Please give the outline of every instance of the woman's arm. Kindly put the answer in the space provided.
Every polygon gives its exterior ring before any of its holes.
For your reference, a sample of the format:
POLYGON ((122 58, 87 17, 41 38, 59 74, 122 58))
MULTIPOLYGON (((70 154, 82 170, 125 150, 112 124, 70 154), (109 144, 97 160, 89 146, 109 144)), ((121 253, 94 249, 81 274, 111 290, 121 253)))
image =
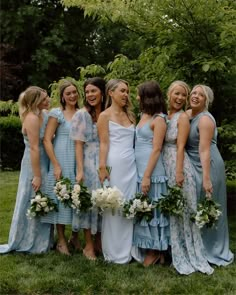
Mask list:
POLYGON ((184 181, 183 164, 184 166, 184 155, 185 147, 187 140, 189 134, 190 128, 189 118, 187 114, 183 113, 179 116, 178 123, 178 127, 177 144, 176 163, 176 184, 181 187, 184 181))
POLYGON ((153 130, 153 148, 146 167, 141 186, 143 194, 147 194, 150 188, 151 181, 150 179, 153 171, 159 158, 162 148, 163 142, 164 140, 167 127, 164 118, 158 117, 153 120, 151 127, 153 130))
POLYGON ((32 184, 34 191, 36 191, 40 189, 41 183, 41 179, 40 158, 39 144, 40 128, 40 124, 39 117, 32 113, 29 113, 26 117, 24 121, 24 128, 26 131, 29 142, 30 148, 30 152, 31 164, 33 173, 33 177, 32 184))
POLYGON ((57 119, 53 117, 49 117, 48 123, 46 128, 43 142, 44 144, 45 149, 50 160, 54 168, 54 175, 57 181, 61 176, 62 172, 62 171, 59 163, 55 155, 54 150, 53 144, 52 142, 57 128, 59 124, 58 125, 57 119))
POLYGON ((213 191, 212 184, 210 176, 210 157, 211 159, 210 151, 211 141, 213 137, 215 126, 212 120, 207 116, 202 116, 199 122, 199 127, 198 125, 200 138, 199 149, 200 159, 202 167, 203 173, 203 187, 206 192, 206 194, 212 194, 213 191))
POLYGON ((75 142, 75 146, 76 164, 76 169, 77 171, 76 176, 76 180, 79 184, 82 181, 84 181, 84 159, 83 154, 84 142, 79 140, 76 140, 75 142))
POLYGON ((103 183, 106 178, 109 180, 109 174, 106 168, 107 164, 107 157, 109 149, 109 118, 107 114, 103 112, 99 116, 98 123, 97 121, 97 126, 100 144, 99 151, 99 178, 101 183, 103 183))

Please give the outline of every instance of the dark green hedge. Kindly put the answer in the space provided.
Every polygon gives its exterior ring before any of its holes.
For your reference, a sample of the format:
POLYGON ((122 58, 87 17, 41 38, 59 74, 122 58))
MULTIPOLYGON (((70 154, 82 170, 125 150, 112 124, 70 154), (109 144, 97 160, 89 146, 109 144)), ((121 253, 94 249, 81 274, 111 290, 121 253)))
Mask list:
POLYGON ((23 136, 21 132, 21 122, 19 117, 13 116, 4 117, 0 118, 0 162, 2 170, 19 170, 24 150, 23 136))

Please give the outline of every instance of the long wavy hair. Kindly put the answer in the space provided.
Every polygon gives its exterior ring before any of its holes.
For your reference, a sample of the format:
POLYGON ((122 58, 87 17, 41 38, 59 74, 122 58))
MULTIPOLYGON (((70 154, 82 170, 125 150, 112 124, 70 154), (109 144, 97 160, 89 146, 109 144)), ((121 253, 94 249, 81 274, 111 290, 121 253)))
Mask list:
POLYGON ((155 81, 147 81, 137 86, 138 91, 138 95, 140 98, 139 104, 140 110, 143 114, 144 113, 148 114, 152 116, 155 114, 160 113, 165 113, 166 115, 167 111, 166 104, 161 90, 159 84, 155 81))
POLYGON ((46 94, 47 93, 46 90, 43 89, 37 86, 29 86, 25 91, 21 93, 18 100, 19 104, 19 112, 21 121, 23 122, 26 116, 29 112, 33 112, 34 114, 39 115, 40 111, 38 108, 39 104, 46 98, 43 96, 42 97, 42 92, 46 94))
MULTIPOLYGON (((65 110, 66 104, 66 103, 63 97, 65 89, 70 86, 74 86, 76 88, 78 95, 79 98, 80 96, 77 85, 72 82, 68 80, 65 79, 61 81, 59 85, 59 89, 60 103, 63 109, 64 110, 65 110)), ((78 108, 79 110, 78 100, 75 105, 76 110, 78 108)))
MULTIPOLYGON (((105 110, 106 100, 106 96, 105 91, 106 83, 104 79, 99 77, 94 77, 86 80, 83 87, 84 89, 84 93, 87 86, 90 85, 96 86, 101 92, 102 99, 101 102, 101 111, 103 111, 105 110)), ((86 108, 89 114, 91 115, 93 122, 96 122, 97 118, 96 119, 96 114, 94 106, 92 106, 87 102, 86 98, 86 94, 85 93, 84 101, 84 105, 86 108)))
MULTIPOLYGON (((112 103, 112 99, 109 94, 109 91, 114 91, 119 85, 119 84, 123 83, 129 87, 129 85, 127 81, 120 79, 112 79, 108 81, 106 85, 106 108, 108 108, 112 103)), ((133 107, 130 98, 128 97, 127 103, 123 108, 124 111, 127 115, 129 119, 132 123, 135 123, 135 117, 133 112, 132 109, 133 107)))

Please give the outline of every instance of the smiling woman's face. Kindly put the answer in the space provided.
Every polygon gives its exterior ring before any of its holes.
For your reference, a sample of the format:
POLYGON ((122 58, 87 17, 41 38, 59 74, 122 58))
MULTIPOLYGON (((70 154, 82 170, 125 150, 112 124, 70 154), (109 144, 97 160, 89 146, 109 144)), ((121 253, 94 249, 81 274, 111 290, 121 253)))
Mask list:
POLYGON ((170 94, 169 101, 170 107, 171 109, 175 109, 177 111, 181 110, 185 104, 187 100, 187 96, 186 89, 183 87, 179 85, 176 85, 173 89, 170 94))
POLYGON ((91 84, 88 84, 85 89, 85 94, 86 100, 90 105, 95 107, 96 106, 102 103, 102 95, 101 90, 97 87, 91 84))
POLYGON ((67 87, 66 87, 63 93, 63 97, 64 99, 66 104, 70 105, 74 105, 78 102, 78 98, 79 98, 78 92, 75 86, 71 85, 67 87))
POLYGON ((203 90, 200 86, 193 89, 190 95, 190 106, 193 110, 202 111, 205 109, 206 105, 206 98, 203 90))

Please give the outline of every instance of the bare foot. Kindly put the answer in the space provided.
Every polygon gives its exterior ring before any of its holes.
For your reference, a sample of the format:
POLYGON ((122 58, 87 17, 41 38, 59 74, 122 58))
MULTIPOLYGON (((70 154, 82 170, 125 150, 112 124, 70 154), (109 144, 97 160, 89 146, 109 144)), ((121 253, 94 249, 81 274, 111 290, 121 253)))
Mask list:
POLYGON ((156 264, 160 259, 161 257, 160 253, 156 251, 152 251, 148 252, 148 253, 145 258, 143 264, 144 267, 148 267, 148 266, 156 264))
POLYGON ((58 243, 56 247, 56 250, 60 253, 68 256, 72 256, 71 255, 66 244, 60 244, 58 243))
POLYGON ((96 255, 95 254, 93 249, 88 249, 87 251, 86 247, 84 250, 83 248, 83 254, 88 260, 92 260, 93 261, 97 259, 96 255))

